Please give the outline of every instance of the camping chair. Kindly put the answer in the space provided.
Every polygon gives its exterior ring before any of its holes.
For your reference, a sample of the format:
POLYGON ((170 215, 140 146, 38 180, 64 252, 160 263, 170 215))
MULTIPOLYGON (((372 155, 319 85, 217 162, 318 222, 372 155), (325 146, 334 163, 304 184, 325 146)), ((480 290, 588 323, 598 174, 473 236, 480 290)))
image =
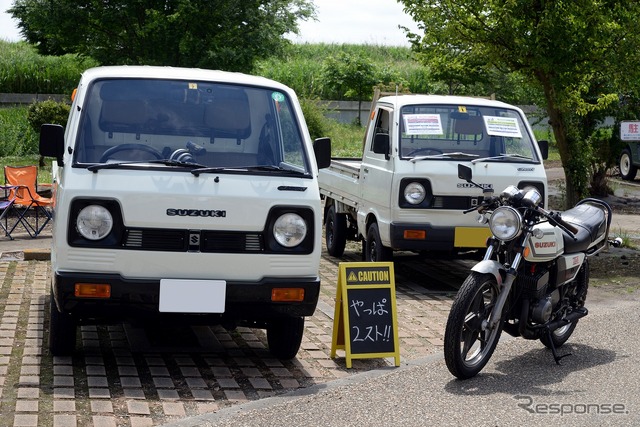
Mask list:
POLYGON ((8 237, 12 240, 14 240, 11 234, 18 224, 22 224, 29 233, 29 229, 27 224, 15 207, 16 187, 14 186, 4 186, 0 185, 0 190, 4 195, 0 194, 0 228, 5 231, 5 236, 8 237), (9 219, 13 215, 17 220, 9 230, 9 219))
POLYGON ((4 170, 5 174, 5 183, 15 188, 8 192, 14 197, 14 206, 18 208, 19 214, 17 224, 21 222, 25 227, 30 236, 37 237, 52 218, 52 215, 48 208, 52 205, 52 199, 40 196, 37 192, 37 166, 23 166, 19 167, 11 166, 5 166, 4 170), (27 214, 32 208, 35 213, 35 225, 30 224, 26 219, 27 214))

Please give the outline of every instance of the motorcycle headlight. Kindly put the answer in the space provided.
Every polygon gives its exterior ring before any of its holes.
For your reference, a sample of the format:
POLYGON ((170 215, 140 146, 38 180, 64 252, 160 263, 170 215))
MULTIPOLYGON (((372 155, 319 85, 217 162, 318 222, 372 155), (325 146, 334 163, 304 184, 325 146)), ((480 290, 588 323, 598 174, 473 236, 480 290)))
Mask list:
POLYGON ((489 221, 490 229, 493 235, 498 239, 504 241, 510 241, 517 237, 522 232, 522 218, 519 212, 515 208, 504 206, 498 208, 493 212, 489 221))
POLYGON ((413 205, 417 205, 423 202, 426 196, 426 192, 425 188, 421 183, 417 182, 410 182, 404 189, 404 198, 408 203, 413 205))
POLYGON ((534 187, 525 187, 525 193, 523 199, 523 205, 531 207, 535 207, 539 205, 542 201, 542 197, 538 190, 534 187))
POLYGON ((76 226, 79 233, 85 238, 89 240, 99 240, 104 238, 111 232, 113 225, 113 219, 111 214, 108 209, 103 206, 97 205, 90 205, 83 208, 79 213, 76 220, 76 226))
POLYGON ((299 215, 295 213, 285 213, 276 220, 273 227, 273 234, 277 242, 284 247, 291 248, 300 244, 304 239, 307 233, 307 225, 304 219, 299 215))
POLYGON ((518 197, 521 197, 520 191, 516 186, 512 185, 511 185, 506 188, 503 191, 500 196, 503 200, 511 200, 518 197))

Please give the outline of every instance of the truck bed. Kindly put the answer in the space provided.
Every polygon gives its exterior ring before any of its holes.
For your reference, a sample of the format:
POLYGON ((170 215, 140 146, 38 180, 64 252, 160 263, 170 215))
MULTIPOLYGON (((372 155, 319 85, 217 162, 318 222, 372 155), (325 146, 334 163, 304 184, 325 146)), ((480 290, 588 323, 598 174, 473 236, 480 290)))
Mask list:
POLYGON ((362 160, 358 158, 333 158, 329 168, 319 170, 319 181, 320 193, 325 196, 352 207, 357 207, 359 198, 359 187, 358 183, 359 179, 362 160))

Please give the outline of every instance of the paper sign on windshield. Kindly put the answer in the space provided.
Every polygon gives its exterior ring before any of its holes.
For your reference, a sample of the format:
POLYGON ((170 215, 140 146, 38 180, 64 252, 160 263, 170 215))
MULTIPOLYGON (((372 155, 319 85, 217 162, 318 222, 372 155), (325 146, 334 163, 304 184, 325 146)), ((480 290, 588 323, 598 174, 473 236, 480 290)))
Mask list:
POLYGON ((443 135, 442 125, 439 114, 403 114, 405 134, 412 135, 443 135))
POLYGON ((501 136, 508 137, 523 138, 516 118, 508 117, 484 116, 484 119, 488 134, 492 136, 501 136))

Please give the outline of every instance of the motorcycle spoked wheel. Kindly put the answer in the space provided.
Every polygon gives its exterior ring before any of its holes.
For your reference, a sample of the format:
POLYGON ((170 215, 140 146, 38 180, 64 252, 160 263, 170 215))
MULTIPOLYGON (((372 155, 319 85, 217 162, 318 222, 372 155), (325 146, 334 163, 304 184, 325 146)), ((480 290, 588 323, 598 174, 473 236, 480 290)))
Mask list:
MULTIPOLYGON (((572 306, 576 308, 584 306, 588 290, 589 276, 589 268, 588 259, 585 260, 574 281, 568 284, 567 293, 566 297, 568 297, 572 306)), ((557 348, 563 345, 570 337, 577 326, 578 320, 576 320, 551 332, 551 339, 553 342, 553 347, 548 335, 543 335, 540 339, 544 346, 550 349, 554 347, 557 348)))
POLYGON ((453 303, 446 325, 444 340, 444 353, 446 364, 450 372, 459 379, 468 379, 479 373, 488 362, 494 351, 502 331, 503 318, 493 330, 486 329, 486 325, 499 294, 499 287, 493 275, 472 272, 462 285, 453 303))

